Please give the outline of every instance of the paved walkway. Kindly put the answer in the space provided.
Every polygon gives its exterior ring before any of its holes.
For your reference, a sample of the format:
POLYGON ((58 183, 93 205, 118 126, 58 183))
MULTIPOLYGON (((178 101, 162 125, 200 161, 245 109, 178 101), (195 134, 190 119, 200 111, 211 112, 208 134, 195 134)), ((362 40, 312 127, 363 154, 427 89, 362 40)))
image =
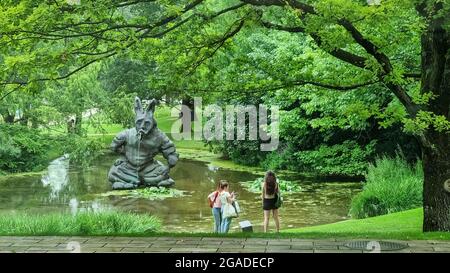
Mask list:
MULTIPOLYGON (((56 236, 26 237, 0 236, 0 252, 34 252, 38 253, 69 252, 97 253, 116 252, 138 252, 142 253, 161 252, 205 252, 222 253, 226 252, 239 253, 243 252, 252 253, 288 252, 299 253, 344 253, 363 252, 363 250, 351 249, 344 245, 352 240, 331 239, 327 240, 303 239, 276 239, 254 238, 239 238, 173 237, 63 237, 56 236)), ((424 252, 450 252, 450 241, 406 241, 388 240, 392 242, 407 244, 405 249, 394 251, 386 251, 381 248, 381 252, 419 253, 424 252)), ((372 244, 384 246, 384 240, 373 240, 372 244)))

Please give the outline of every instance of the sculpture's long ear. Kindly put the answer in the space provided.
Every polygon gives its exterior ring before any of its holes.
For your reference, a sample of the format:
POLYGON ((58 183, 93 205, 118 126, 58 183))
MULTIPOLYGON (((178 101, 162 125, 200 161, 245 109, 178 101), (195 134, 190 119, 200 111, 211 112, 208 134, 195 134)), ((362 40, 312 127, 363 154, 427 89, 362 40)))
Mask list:
POLYGON ((139 97, 135 97, 135 104, 134 102, 135 113, 142 112, 143 110, 141 101, 139 97))
POLYGON ((154 113, 156 104, 157 101, 155 99, 151 99, 153 100, 150 100, 149 105, 148 103, 147 111, 150 111, 154 113))

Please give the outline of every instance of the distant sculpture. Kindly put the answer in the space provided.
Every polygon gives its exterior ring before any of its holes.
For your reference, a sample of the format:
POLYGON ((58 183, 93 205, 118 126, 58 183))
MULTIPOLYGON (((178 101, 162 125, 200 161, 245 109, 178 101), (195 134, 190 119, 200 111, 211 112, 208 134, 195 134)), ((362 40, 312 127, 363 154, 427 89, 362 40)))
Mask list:
POLYGON ((112 189, 131 189, 136 188, 141 185, 149 187, 154 186, 170 187, 174 185, 174 180, 169 177, 170 168, 174 167, 178 160, 179 156, 173 143, 164 133, 157 128, 157 124, 154 115, 156 100, 150 100, 148 107, 144 110, 140 99, 136 96, 135 101, 135 128, 125 130, 119 133, 114 139, 111 145, 112 150, 122 155, 111 168, 108 175, 108 179, 112 184, 112 189), (168 166, 153 158, 160 152, 168 163, 168 166))

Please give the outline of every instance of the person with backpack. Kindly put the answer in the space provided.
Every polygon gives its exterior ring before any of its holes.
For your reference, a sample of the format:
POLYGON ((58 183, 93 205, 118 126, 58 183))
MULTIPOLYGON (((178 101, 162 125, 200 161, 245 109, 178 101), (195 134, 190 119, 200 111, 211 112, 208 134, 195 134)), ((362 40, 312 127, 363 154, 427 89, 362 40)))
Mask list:
POLYGON ((279 232, 280 227, 278 209, 281 206, 282 202, 281 196, 278 183, 274 172, 268 171, 265 176, 264 181, 262 184, 262 197, 263 201, 264 221, 264 232, 267 232, 269 223, 270 213, 272 212, 275 221, 276 227, 277 232, 279 232))
POLYGON ((222 191, 221 187, 222 181, 220 181, 217 186, 216 190, 208 195, 208 200, 210 208, 211 207, 214 220, 214 231, 215 233, 219 233, 221 229, 222 219, 222 214, 221 210, 222 204, 221 205, 220 195, 222 191))

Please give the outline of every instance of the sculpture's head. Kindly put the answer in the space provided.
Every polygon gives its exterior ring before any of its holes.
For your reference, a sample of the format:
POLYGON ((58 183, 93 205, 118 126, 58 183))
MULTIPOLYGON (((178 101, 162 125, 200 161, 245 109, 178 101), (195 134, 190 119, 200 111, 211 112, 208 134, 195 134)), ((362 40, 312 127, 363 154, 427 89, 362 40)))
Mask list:
POLYGON ((156 127, 156 121, 154 118, 154 113, 155 109, 156 101, 155 99, 150 100, 150 101, 146 109, 144 110, 142 106, 141 100, 137 97, 135 99, 135 112, 136 116, 135 121, 136 130, 141 139, 143 135, 147 135, 152 129, 156 127))

